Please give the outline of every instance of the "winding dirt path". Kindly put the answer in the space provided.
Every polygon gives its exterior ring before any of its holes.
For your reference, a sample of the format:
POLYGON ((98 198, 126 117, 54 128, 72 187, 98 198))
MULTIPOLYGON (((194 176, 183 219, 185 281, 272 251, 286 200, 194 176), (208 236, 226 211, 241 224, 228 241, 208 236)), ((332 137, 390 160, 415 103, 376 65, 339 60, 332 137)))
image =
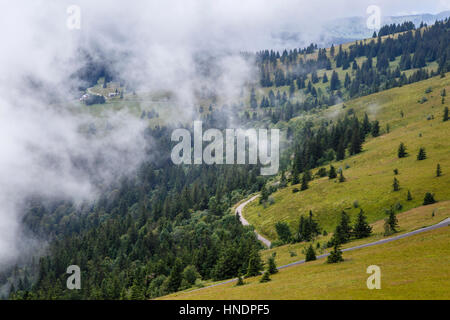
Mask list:
MULTIPOLYGON (((241 222, 244 226, 250 225, 248 221, 243 217, 242 211, 245 206, 249 203, 253 201, 260 196, 258 195, 256 195, 244 202, 237 207, 235 211, 235 214, 238 215, 241 222)), ((270 241, 255 231, 255 233, 257 236, 258 240, 259 240, 264 243, 264 245, 268 247, 269 249, 271 246, 271 241, 270 241)))

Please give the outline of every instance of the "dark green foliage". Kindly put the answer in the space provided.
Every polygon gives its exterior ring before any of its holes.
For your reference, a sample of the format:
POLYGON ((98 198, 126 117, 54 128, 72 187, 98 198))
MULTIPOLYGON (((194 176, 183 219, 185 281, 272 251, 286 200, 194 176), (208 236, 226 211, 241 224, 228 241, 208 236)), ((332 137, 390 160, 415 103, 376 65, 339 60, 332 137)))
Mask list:
POLYGON ((173 292, 177 291, 181 284, 182 279, 183 265, 182 260, 178 258, 175 260, 175 264, 171 271, 169 275, 168 282, 168 288, 169 292, 173 292))
POLYGON ((367 223, 366 218, 362 209, 361 209, 358 215, 357 220, 353 228, 353 232, 354 236, 358 239, 364 238, 370 236, 372 231, 372 227, 367 223))
POLYGON ((340 85, 340 82, 339 77, 336 71, 333 71, 330 82, 330 90, 334 91, 335 90, 339 89, 340 85))
POLYGON ((260 280, 260 283, 263 283, 271 281, 269 272, 267 271, 265 272, 264 273, 260 280))
POLYGON ((310 211, 309 214, 308 218, 304 218, 304 216, 300 216, 299 227, 297 237, 297 241, 301 242, 304 241, 310 241, 315 237, 320 234, 320 229, 318 223, 314 220, 312 211, 310 211))
POLYGON ((335 167, 331 165, 330 164, 329 176, 328 174, 330 180, 331 179, 335 179, 337 177, 337 173, 335 167))
POLYGON ((338 242, 334 242, 333 250, 331 251, 329 256, 327 258, 327 262, 328 264, 337 263, 344 261, 343 257, 342 256, 342 252, 340 249, 340 245, 338 242))
POLYGON ((250 254, 249 261, 247 269, 246 277, 251 277, 259 275, 262 270, 263 270, 263 266, 259 251, 255 250, 250 254))
POLYGON ((342 183, 346 181, 346 180, 343 174, 343 170, 341 170, 339 176, 339 182, 342 183))
POLYGON ((389 214, 388 218, 385 219, 384 228, 384 235, 387 236, 397 232, 398 225, 398 221, 394 211, 393 209, 389 210, 389 214))
POLYGON ((436 173, 436 177, 438 177, 442 176, 442 171, 440 165, 441 164, 437 164, 436 173))
POLYGON ((445 122, 449 120, 449 108, 447 107, 446 106, 444 110, 443 121, 445 122))
POLYGON ((286 222, 278 221, 275 226, 278 237, 283 243, 287 243, 291 241, 292 235, 289 226, 286 222))
POLYGON ((245 284, 243 278, 241 274, 238 275, 238 279, 236 285, 237 286, 241 286, 245 284))
POLYGON ((327 169, 323 167, 319 169, 317 173, 317 176, 322 177, 326 177, 328 174, 327 170, 325 170, 327 169))
POLYGON ((394 174, 394 175, 398 175, 399 174, 399 170, 397 168, 393 170, 394 174))
POLYGON ((413 200, 410 190, 408 190, 407 197, 407 201, 409 201, 413 200))
POLYGON ((269 193, 265 185, 264 184, 261 190, 259 202, 260 204, 265 202, 265 200, 266 202, 269 196, 269 193))
POLYGON ((308 178, 306 174, 304 173, 302 177, 301 185, 300 190, 303 191, 308 189, 308 178))
POLYGON ((422 161, 420 160, 425 160, 427 157, 426 153, 425 148, 421 147, 419 150, 419 152, 417 156, 417 160, 422 161))
POLYGON ((305 260, 306 262, 316 260, 316 256, 315 251, 312 245, 311 243, 306 252, 305 260))
POLYGON ((107 101, 106 100, 103 95, 90 94, 84 101, 85 104, 88 105, 99 104, 103 104, 107 101))
POLYGON ((394 176, 393 185, 393 191, 399 191, 400 189, 400 185, 398 179, 397 180, 394 176))
POLYGON ((398 158, 405 158, 408 154, 406 150, 406 147, 403 142, 401 143, 400 144, 398 148, 398 158))
POLYGON ((348 214, 344 211, 342 211, 339 225, 336 228, 333 237, 332 242, 342 244, 347 242, 351 239, 352 233, 352 228, 350 224, 350 218, 348 214))
POLYGON ((371 127, 371 135, 374 137, 378 137, 380 133, 380 128, 379 123, 378 121, 374 121, 371 127))
POLYGON ((275 261, 275 257, 274 256, 270 256, 268 259, 267 264, 267 272, 269 272, 269 274, 274 274, 278 272, 275 261))
POLYGON ((292 185, 296 185, 300 183, 299 174, 297 167, 295 167, 292 173, 292 185))
POLYGON ((427 192, 424 198, 423 206, 424 205, 428 205, 436 203, 436 199, 435 201, 434 196, 432 193, 427 192))

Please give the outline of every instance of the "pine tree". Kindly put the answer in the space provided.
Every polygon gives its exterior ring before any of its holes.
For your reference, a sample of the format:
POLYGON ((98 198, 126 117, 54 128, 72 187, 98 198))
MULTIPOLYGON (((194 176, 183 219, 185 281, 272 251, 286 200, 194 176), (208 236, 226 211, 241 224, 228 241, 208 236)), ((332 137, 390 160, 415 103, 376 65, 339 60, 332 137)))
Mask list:
POLYGON ((176 258, 175 263, 171 270, 170 274, 168 278, 168 291, 173 292, 177 291, 181 284, 182 278, 183 264, 181 259, 180 258, 176 258))
POLYGON ((340 249, 340 245, 339 243, 335 241, 334 243, 334 247, 330 254, 327 258, 327 263, 329 264, 334 263, 338 263, 344 261, 343 257, 342 256, 342 252, 340 249))
POLYGON ((397 218, 395 214, 394 210, 391 209, 389 212, 389 216, 385 221, 384 228, 385 230, 384 235, 387 236, 397 232, 398 222, 397 218))
POLYGON ((436 203, 436 200, 434 199, 434 195, 428 192, 427 192, 424 198, 423 206, 424 205, 428 205, 436 203))
POLYGON ((245 284, 243 279, 241 275, 241 274, 238 275, 238 279, 236 285, 237 286, 241 286, 245 284))
POLYGON ((261 204, 268 200, 269 193, 265 185, 263 185, 261 189, 261 194, 259 202, 261 204))
POLYGON ((362 209, 361 209, 358 215, 357 220, 353 229, 353 232, 356 238, 359 239, 367 237, 369 237, 371 233, 372 229, 372 227, 367 223, 366 218, 362 209))
POLYGON ((373 137, 377 137, 379 136, 380 128, 379 123, 378 121, 374 121, 371 127, 371 134, 373 137))
POLYGON ((304 173, 302 177, 301 187, 301 191, 307 190, 308 188, 308 181, 306 173, 304 173))
POLYGON ((335 179, 337 176, 337 174, 334 166, 330 165, 329 175, 329 179, 335 179))
POLYGON ((407 201, 409 201, 413 200, 410 190, 408 190, 407 197, 407 201))
POLYGON ((251 254, 249 260, 246 277, 258 276, 263 269, 261 258, 259 253, 260 252, 255 249, 254 249, 251 254))
POLYGON ((275 261, 275 257, 273 256, 271 256, 268 258, 267 267, 268 265, 267 270, 269 273, 270 274, 274 274, 278 272, 275 261))
POLYGON ((341 183, 345 182, 346 180, 343 174, 343 170, 340 170, 339 181, 341 183))
POLYGON ((256 97, 255 90, 253 87, 251 90, 250 101, 250 105, 252 109, 256 109, 257 107, 257 101, 256 97))
POLYGON ((296 185, 300 183, 299 177, 299 173, 297 167, 298 166, 294 166, 294 168, 292 174, 292 185, 296 185))
POLYGON ((440 177, 442 174, 441 168, 439 163, 438 165, 437 163, 436 176, 436 177, 440 177))
POLYGON ((336 71, 333 71, 330 82, 330 90, 334 91, 335 90, 339 89, 340 85, 340 82, 339 77, 336 71))
POLYGON ((359 127, 354 127, 352 137, 350 149, 350 155, 354 155, 360 153, 362 150, 362 146, 361 135, 359 129, 359 127))
POLYGON ((315 251, 311 243, 309 247, 307 250, 305 260, 306 262, 316 260, 316 256, 315 251))
POLYGON ((397 180, 394 176, 393 185, 393 191, 399 191, 400 189, 400 185, 398 179, 397 180))
POLYGON ((403 142, 401 143, 400 144, 398 148, 398 158, 405 158, 408 154, 406 150, 406 147, 403 142))
POLYGON ((337 242, 337 243, 341 244, 345 243, 349 241, 352 235, 352 228, 350 224, 350 218, 346 212, 342 211, 341 215, 341 219, 339 224, 336 228, 333 237, 333 242, 337 242))
POLYGON ((271 281, 270 277, 269 272, 265 271, 267 272, 264 272, 264 273, 260 280, 260 283, 263 283, 271 281))
POLYGON ((449 108, 447 107, 446 106, 444 110, 443 121, 445 122, 449 120, 449 108))
POLYGON ((421 147, 419 150, 419 152, 417 156, 417 160, 425 160, 427 157, 426 153, 425 148, 421 147))
POLYGON ((362 129, 365 135, 367 135, 371 130, 371 126, 367 113, 365 113, 363 122, 362 127, 362 129))
POLYGON ((345 151, 344 140, 342 137, 339 142, 339 143, 336 154, 336 160, 339 161, 343 160, 345 157, 345 151))

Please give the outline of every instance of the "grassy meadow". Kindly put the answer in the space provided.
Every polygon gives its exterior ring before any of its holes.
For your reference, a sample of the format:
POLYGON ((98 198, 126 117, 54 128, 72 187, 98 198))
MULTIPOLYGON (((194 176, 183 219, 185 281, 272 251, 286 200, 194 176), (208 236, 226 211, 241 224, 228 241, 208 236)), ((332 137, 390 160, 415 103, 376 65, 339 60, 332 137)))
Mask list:
POLYGON ((385 91, 346 102, 329 108, 315 115, 316 122, 325 119, 335 120, 351 110, 360 118, 367 112, 370 120, 379 120, 381 129, 381 136, 374 138, 369 137, 364 144, 362 153, 331 164, 337 168, 342 168, 347 182, 342 183, 326 178, 316 179, 310 182, 308 190, 293 194, 292 189, 300 186, 290 186, 271 194, 276 203, 265 208, 256 201, 249 204, 244 210, 244 216, 261 234, 271 240, 277 240, 275 225, 277 221, 285 221, 290 224, 292 231, 296 230, 300 216, 312 210, 321 227, 329 232, 334 230, 342 210, 346 211, 354 218, 362 207, 370 223, 386 217, 385 209, 398 204, 403 208, 397 212, 402 212, 421 206, 426 192, 434 193, 436 201, 450 200, 450 122, 442 122, 444 107, 449 105, 448 99, 442 105, 440 92, 445 88, 448 93, 450 86, 450 79, 448 75, 444 78, 436 77, 406 86, 385 91), (398 147, 401 142, 405 143, 409 156, 402 159, 397 158, 398 147), (428 159, 419 162, 416 157, 420 147, 425 147, 428 159), (392 187, 394 176, 400 181, 400 191, 394 192, 392 187), (436 167, 439 162, 444 174, 440 177, 436 177, 436 167), (413 200, 407 201, 407 190, 411 192, 413 200), (428 100, 423 103, 419 102, 424 96, 428 100), (393 169, 398 169, 399 175, 394 175, 393 169), (425 93, 429 87, 433 91, 425 93))
POLYGON ((324 259, 285 269, 271 276, 272 280, 266 283, 259 283, 259 277, 245 279, 246 284, 238 287, 232 283, 190 292, 180 292, 162 298, 165 299, 206 299, 210 300, 243 299, 289 300, 306 299, 352 299, 450 299, 450 270, 448 266, 450 262, 450 234, 449 226, 439 229, 380 245, 344 253, 345 262, 335 265, 326 264, 324 259), (366 271, 369 265, 378 265, 381 270, 381 290, 368 290, 366 282, 369 275, 366 271))

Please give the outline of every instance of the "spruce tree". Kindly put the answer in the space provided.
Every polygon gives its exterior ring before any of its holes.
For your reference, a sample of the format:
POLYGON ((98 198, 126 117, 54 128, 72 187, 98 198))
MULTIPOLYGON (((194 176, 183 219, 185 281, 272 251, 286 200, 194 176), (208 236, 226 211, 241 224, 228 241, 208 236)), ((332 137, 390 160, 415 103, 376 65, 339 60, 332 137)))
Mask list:
POLYGON ((275 261, 275 257, 274 256, 270 256, 268 259, 267 266, 267 270, 270 274, 274 274, 278 272, 275 261))
POLYGON ((336 160, 339 161, 343 160, 345 157, 345 151, 344 140, 342 137, 339 142, 336 154, 336 160))
POLYGON ((398 158, 405 158, 408 154, 406 150, 406 147, 403 142, 401 143, 400 144, 398 148, 398 158))
POLYGON ((411 201, 413 199, 411 194, 410 190, 408 190, 407 197, 407 201, 411 201))
POLYGON ((378 121, 374 121, 371 127, 371 134, 373 137, 377 137, 379 136, 380 128, 379 123, 378 121))
POLYGON ((372 231, 372 227, 367 223, 366 218, 362 209, 361 209, 358 215, 357 220, 353 229, 353 232, 356 238, 359 239, 367 237, 369 237, 372 231))
POLYGON ((352 228, 350 224, 350 218, 346 212, 342 211, 341 215, 341 219, 339 224, 336 228, 333 237, 333 242, 338 242, 340 245, 349 241, 352 235, 352 228))
POLYGON ((440 177, 442 174, 441 168, 439 163, 438 165, 437 163, 436 173, 436 177, 440 177))
POLYGON ((427 192, 424 198, 423 206, 424 205, 428 205, 436 203, 436 199, 435 201, 434 196, 432 193, 427 192))
POLYGON ((371 126, 367 113, 365 113, 363 122, 362 127, 362 129, 365 135, 369 133, 371 130, 371 126))
POLYGON ((263 283, 271 281, 270 276, 268 271, 264 272, 264 273, 260 280, 260 283, 263 283))
POLYGON ((397 218, 393 209, 392 208, 389 212, 389 217, 385 220, 385 224, 384 227, 385 231, 384 235, 387 236, 397 232, 398 222, 397 218))
POLYGON ((261 273, 259 272, 263 270, 263 267, 261 259, 259 252, 255 249, 251 252, 248 265, 246 277, 250 277, 259 275, 261 273))
POLYGON ((308 182, 307 175, 304 173, 302 177, 301 188, 300 187, 301 191, 307 190, 308 188, 308 182))
POLYGON ((360 128, 356 126, 353 128, 352 141, 351 139, 350 151, 350 155, 354 155, 360 153, 362 150, 362 144, 361 135, 359 129, 360 128))
POLYGON ((329 179, 335 179, 337 176, 336 170, 334 166, 330 165, 329 175, 329 179))
POLYGON ((309 247, 307 250, 305 260, 306 262, 316 260, 316 256, 315 251, 311 243, 309 247))
POLYGON ((269 193, 265 185, 263 185, 261 189, 261 194, 259 202, 261 204, 268 200, 269 193))
POLYGON ((236 285, 237 286, 241 286, 245 284, 241 274, 238 275, 238 279, 236 285))
POLYGON ((329 264, 334 263, 338 263, 344 261, 343 257, 342 256, 342 252, 340 249, 340 245, 339 243, 335 241, 334 243, 334 247, 330 254, 327 258, 327 263, 329 264))
POLYGON ((300 183, 299 177, 299 173, 297 167, 298 166, 295 166, 293 171, 292 174, 292 185, 296 185, 300 183))
POLYGON ((444 110, 443 121, 445 122, 449 120, 449 108, 447 107, 446 106, 444 110))
POLYGON ((422 161, 420 160, 425 160, 427 157, 426 153, 425 148, 421 147, 419 150, 419 152, 417 156, 417 160, 422 161))
POLYGON ((393 191, 399 191, 400 189, 400 185, 398 179, 397 180, 394 176, 393 185, 393 191))
POLYGON ((339 182, 342 183, 346 181, 346 180, 343 174, 343 170, 341 170, 340 173, 339 178, 339 182))

